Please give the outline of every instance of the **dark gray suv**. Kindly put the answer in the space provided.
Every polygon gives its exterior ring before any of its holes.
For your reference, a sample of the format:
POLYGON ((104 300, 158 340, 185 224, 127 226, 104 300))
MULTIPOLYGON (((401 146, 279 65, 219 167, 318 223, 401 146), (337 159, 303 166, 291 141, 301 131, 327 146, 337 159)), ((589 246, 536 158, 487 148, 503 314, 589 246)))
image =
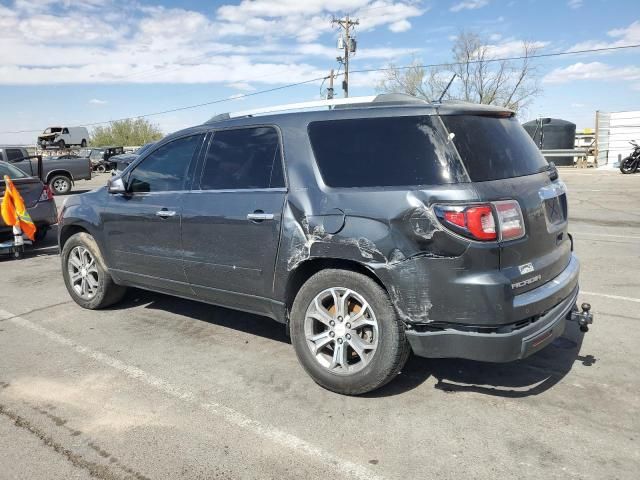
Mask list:
POLYGON ((579 267, 568 231, 566 188, 509 110, 470 104, 431 104, 411 97, 379 96, 369 102, 316 111, 215 118, 205 124, 177 132, 158 142, 103 188, 68 199, 61 213, 59 231, 63 276, 70 295, 81 306, 95 310, 119 301, 128 285, 264 315, 287 325, 300 363, 317 383, 339 393, 360 394, 380 387, 397 375, 411 351, 423 357, 455 357, 496 362, 521 359, 543 348, 561 334, 577 300, 579 267))

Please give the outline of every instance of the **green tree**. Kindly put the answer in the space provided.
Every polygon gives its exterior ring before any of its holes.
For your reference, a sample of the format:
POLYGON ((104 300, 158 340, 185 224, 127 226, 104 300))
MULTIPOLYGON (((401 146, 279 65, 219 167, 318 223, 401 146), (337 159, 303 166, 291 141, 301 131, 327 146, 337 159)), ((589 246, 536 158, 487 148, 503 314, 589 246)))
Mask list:
POLYGON ((95 127, 91 135, 91 145, 96 147, 109 145, 124 146, 138 146, 149 142, 156 141, 162 138, 163 134, 157 125, 154 124, 143 118, 112 121, 109 125, 95 127))

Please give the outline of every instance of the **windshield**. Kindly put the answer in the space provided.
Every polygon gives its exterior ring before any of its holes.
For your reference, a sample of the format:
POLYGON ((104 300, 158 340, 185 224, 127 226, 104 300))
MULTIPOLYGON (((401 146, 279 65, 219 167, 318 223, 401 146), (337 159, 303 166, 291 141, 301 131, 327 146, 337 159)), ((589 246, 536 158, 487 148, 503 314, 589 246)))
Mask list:
POLYGON ((530 175, 537 173, 548 168, 548 164, 528 134, 515 118, 500 118, 487 116, 469 115, 442 115, 441 119, 450 133, 454 134, 453 142, 467 170, 470 180, 475 182, 495 180, 530 175))
POLYGON ((51 127, 44 130, 46 131, 42 132, 46 134, 53 133, 57 133, 61 132, 62 129, 59 127, 51 127))
POLYGON ((5 181, 3 179, 6 174, 9 178, 14 179, 26 178, 29 176, 21 170, 15 167, 4 162, 0 162, 0 181, 3 182, 5 181))

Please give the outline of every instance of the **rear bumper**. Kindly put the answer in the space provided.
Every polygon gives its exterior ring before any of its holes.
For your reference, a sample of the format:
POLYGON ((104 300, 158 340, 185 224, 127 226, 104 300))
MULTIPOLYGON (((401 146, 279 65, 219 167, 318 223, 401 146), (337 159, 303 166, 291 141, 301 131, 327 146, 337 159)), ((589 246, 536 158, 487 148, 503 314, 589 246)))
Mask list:
POLYGON ((553 280, 538 288, 516 296, 513 301, 514 311, 521 313, 526 312, 530 318, 529 324, 525 321, 510 325, 499 325, 494 332, 486 333, 486 326, 474 332, 472 326, 466 325, 457 327, 454 323, 438 331, 407 330, 406 334, 413 351, 416 355, 431 358, 442 358, 451 357, 494 362, 506 362, 524 358, 542 349, 564 332, 566 318, 570 313, 575 304, 579 289, 578 285, 579 265, 574 256, 565 270, 553 280))

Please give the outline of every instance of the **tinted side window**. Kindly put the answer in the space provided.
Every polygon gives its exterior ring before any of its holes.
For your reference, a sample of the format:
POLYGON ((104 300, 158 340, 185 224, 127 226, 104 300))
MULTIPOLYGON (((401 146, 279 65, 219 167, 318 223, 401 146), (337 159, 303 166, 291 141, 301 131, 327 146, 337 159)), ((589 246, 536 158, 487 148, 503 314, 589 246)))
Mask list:
POLYGON ((453 183, 464 180, 464 173, 454 151, 446 145, 442 127, 438 120, 428 116, 412 117, 369 118, 312 122, 308 129, 315 157, 325 184, 334 187, 354 187, 432 185, 453 183))
POLYGON ((534 174, 548 167, 548 164, 528 134, 515 118, 500 118, 485 116, 463 115, 442 115, 442 120, 449 131, 455 135, 453 141, 468 172, 471 181, 484 181, 502 179, 534 174))
POLYGON ((184 190, 185 178, 190 163, 202 142, 204 134, 200 134, 182 138, 172 141, 153 152, 140 163, 131 173, 128 182, 131 192, 154 192, 184 190))
POLYGON ((281 155, 277 131, 271 127, 258 127, 232 130, 226 130, 215 132, 205 160, 201 181, 201 190, 271 188, 284 186, 281 162, 281 155))
POLYGON ((8 162, 15 161, 24 157, 23 152, 19 149, 11 149, 9 148, 5 150, 8 162))

